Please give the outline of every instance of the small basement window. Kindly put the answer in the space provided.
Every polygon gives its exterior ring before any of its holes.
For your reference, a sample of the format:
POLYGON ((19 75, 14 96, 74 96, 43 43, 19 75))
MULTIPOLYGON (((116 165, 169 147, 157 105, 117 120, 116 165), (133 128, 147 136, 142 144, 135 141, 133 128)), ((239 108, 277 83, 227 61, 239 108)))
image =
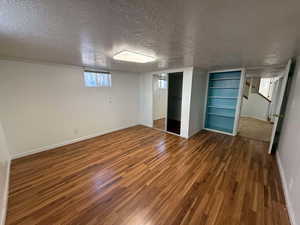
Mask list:
POLYGON ((161 88, 166 89, 167 87, 167 81, 163 79, 159 79, 158 82, 158 87, 161 88))
POLYGON ((266 98, 271 101, 272 97, 273 85, 274 82, 272 81, 275 79, 271 78, 262 78, 260 79, 259 94, 260 94, 264 96, 266 98))
POLYGON ((84 78, 85 86, 88 87, 112 87, 111 74, 106 72, 88 71, 84 71, 84 78))

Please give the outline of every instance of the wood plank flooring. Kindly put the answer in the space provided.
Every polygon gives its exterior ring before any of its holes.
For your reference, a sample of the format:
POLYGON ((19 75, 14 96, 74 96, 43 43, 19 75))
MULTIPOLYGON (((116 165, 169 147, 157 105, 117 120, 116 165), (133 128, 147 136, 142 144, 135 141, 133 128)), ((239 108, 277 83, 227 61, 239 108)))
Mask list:
POLYGON ((162 118, 162 119, 153 120, 153 127, 158 129, 165 130, 166 130, 165 124, 166 118, 162 118))
POLYGON ((274 157, 267 154, 267 143, 240 137, 234 137, 203 131, 188 140, 153 129, 142 126, 137 126, 130 128, 59 148, 12 161, 7 225, 165 225, 290 225, 286 209, 277 166, 274 157))

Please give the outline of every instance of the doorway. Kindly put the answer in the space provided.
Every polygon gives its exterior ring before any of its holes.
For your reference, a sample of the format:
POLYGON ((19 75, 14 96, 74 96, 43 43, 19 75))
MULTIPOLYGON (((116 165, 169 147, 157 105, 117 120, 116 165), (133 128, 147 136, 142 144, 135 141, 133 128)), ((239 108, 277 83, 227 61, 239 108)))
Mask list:
POLYGON ((167 118, 167 131, 178 134, 180 134, 181 120, 182 95, 183 74, 182 72, 178 73, 172 73, 168 74, 168 97, 167 118))
POLYGON ((243 95, 241 107, 241 112, 239 121, 238 134, 240 136, 246 137, 251 139, 258 140, 270 143, 274 126, 274 123, 276 119, 276 110, 281 103, 280 98, 281 89, 286 87, 283 86, 284 75, 279 73, 279 75, 271 77, 246 77, 246 81, 244 84, 243 95))
POLYGON ((163 74, 154 74, 153 77, 153 128, 159 129, 162 130, 166 130, 167 107, 168 90, 167 88, 168 84, 168 79, 167 74, 161 73, 163 74))
POLYGON ((181 119, 182 97, 183 72, 176 72, 174 73, 168 73, 154 74, 153 77, 153 128, 154 128, 180 135, 181 129, 181 119))

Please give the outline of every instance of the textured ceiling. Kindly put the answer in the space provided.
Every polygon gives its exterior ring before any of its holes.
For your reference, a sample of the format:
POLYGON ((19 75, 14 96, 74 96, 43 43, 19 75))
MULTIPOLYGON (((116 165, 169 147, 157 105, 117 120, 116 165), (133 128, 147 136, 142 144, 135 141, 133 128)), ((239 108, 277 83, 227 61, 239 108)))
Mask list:
POLYGON ((188 66, 197 66, 205 69, 282 64, 286 63, 289 57, 298 54, 299 37, 300 33, 300 0, 294 0, 196 0, 73 0, 0 0, 0 56, 43 61, 58 63, 131 71, 149 71, 161 69, 188 66), (157 61, 147 64, 123 63, 112 60, 112 55, 124 49, 142 53, 148 55, 157 57, 157 61))

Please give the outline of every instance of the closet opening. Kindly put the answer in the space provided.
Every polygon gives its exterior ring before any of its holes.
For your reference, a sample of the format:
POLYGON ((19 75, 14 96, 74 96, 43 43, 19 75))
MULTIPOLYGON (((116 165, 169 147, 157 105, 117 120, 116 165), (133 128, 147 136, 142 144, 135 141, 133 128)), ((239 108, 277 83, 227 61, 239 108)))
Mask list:
POLYGON ((168 74, 168 97, 167 118, 167 131, 178 134, 180 135, 181 127, 181 118, 182 98, 182 90, 183 78, 183 74, 184 73, 181 72, 177 73, 172 73, 168 74))
POLYGON ((153 126, 154 128, 166 131, 180 135, 181 129, 181 119, 182 97, 183 72, 175 72, 173 73, 168 73, 154 74, 153 77, 153 126))

